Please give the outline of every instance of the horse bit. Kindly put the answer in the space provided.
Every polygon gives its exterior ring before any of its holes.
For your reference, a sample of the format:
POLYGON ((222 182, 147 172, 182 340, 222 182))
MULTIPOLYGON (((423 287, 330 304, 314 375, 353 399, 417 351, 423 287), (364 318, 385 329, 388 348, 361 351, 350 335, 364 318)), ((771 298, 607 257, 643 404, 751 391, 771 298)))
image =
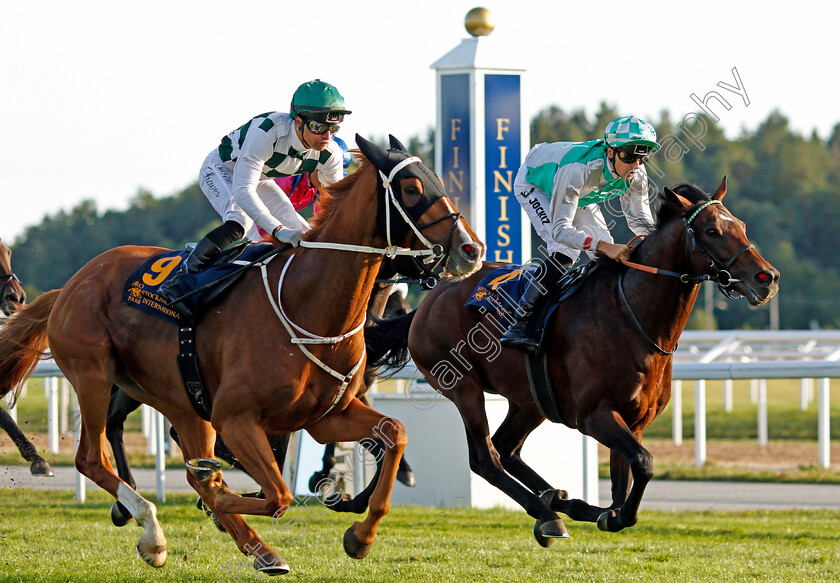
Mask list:
MULTIPOLYGON (((449 249, 439 244, 433 244, 421 234, 420 229, 445 219, 454 217, 453 233, 461 213, 452 213, 420 227, 408 215, 397 199, 392 187, 392 183, 397 173, 409 164, 422 162, 419 157, 408 157, 396 164, 387 177, 380 169, 379 171, 386 194, 386 236, 388 248, 377 248, 368 246, 309 241, 301 241, 299 246, 307 248, 317 248, 379 254, 391 257, 399 255, 417 256, 433 256, 441 261, 449 254, 449 249), (390 201, 427 250, 400 249, 391 242, 390 201)), ((273 309, 294 343, 317 366, 341 382, 338 393, 329 407, 319 418, 323 418, 338 404, 355 374, 361 366, 366 354, 365 348, 359 359, 348 374, 344 375, 336 371, 320 360, 306 348, 305 344, 336 344, 363 330, 366 322, 366 313, 363 317, 361 323, 346 333, 337 336, 323 337, 312 333, 291 321, 283 309, 281 301, 282 285, 288 268, 295 256, 290 255, 281 273, 278 283, 276 302, 269 286, 266 266, 277 254, 253 265, 260 267, 265 289, 273 309), (306 337, 296 336, 296 331, 306 337)))
MULTIPOLYGON (((6 274, 0 275, 0 281, 2 281, 2 284, 0 284, 0 302, 5 302, 6 290, 10 285, 12 281, 17 281, 20 285, 20 281, 17 276, 13 273, 6 274)), ((25 292, 24 292, 20 299, 20 303, 25 303, 25 292)))
MULTIPOLYGON (((735 253, 728 261, 724 262, 716 257, 698 237, 691 224, 698 214, 706 207, 714 204, 723 205, 719 200, 711 200, 703 203, 688 217, 683 217, 686 234, 686 244, 685 251, 686 263, 690 262, 691 252, 698 247, 703 254, 714 275, 694 275, 686 273, 680 273, 642 265, 626 261, 621 261, 626 266, 650 273, 670 276, 678 278, 682 283, 691 284, 697 284, 704 281, 712 281, 716 282, 721 292, 729 299, 737 299, 740 295, 735 295, 728 289, 732 284, 742 281, 731 277, 729 270, 738 258, 748 250, 754 248, 754 244, 748 244, 735 253)), ((662 355, 672 355, 676 349, 676 345, 672 351, 665 351, 652 339, 647 334, 631 308, 623 288, 623 277, 619 277, 618 284, 619 295, 634 324, 642 336, 662 355)))

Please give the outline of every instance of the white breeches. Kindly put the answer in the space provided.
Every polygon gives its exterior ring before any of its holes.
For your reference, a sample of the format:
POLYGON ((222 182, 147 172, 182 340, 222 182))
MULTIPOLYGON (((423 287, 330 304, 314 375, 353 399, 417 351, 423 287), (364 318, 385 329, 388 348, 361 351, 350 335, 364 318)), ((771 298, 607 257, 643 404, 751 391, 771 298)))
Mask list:
MULTIPOLYGON (((258 241, 262 239, 254 222, 232 197, 232 172, 219 156, 217 150, 213 150, 207 157, 202 165, 199 177, 199 186, 223 221, 235 221, 244 227, 246 239, 258 241)), ((309 224, 294 208, 286 193, 272 180, 265 180, 258 183, 256 191, 259 198, 268 209, 271 215, 281 222, 284 227, 297 230, 309 230, 309 224)))

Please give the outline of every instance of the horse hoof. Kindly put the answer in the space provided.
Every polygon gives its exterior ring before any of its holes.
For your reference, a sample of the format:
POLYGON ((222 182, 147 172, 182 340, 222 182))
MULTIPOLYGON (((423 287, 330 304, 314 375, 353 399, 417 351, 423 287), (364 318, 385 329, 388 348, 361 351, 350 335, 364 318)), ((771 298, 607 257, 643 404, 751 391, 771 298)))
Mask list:
POLYGON ((314 473, 310 478, 308 485, 310 491, 317 494, 320 488, 326 485, 321 483, 328 478, 329 473, 320 471, 314 473))
POLYGON ((539 528, 540 522, 541 521, 537 520, 533 528, 533 533, 538 544, 543 547, 546 548, 550 547, 554 542, 554 538, 551 538, 543 536, 539 528))
POLYGON ((534 534, 537 541, 540 545, 546 547, 550 546, 555 538, 570 538, 570 534, 561 519, 557 519, 546 521, 537 520, 534 527, 534 534))
POLYGON ((558 510, 559 509, 554 507, 555 500, 568 500, 568 492, 564 490, 550 489, 541 493, 539 497, 546 506, 554 510, 558 510))
POLYGON ((623 527, 615 510, 607 510, 600 515, 597 520, 597 525, 600 530, 607 532, 617 532, 623 529, 623 527))
POLYGON ((139 556, 148 564, 153 567, 158 568, 162 567, 166 561, 167 557, 167 550, 165 546, 150 546, 143 548, 138 543, 136 550, 139 556))
POLYGON ((44 460, 37 460, 31 463, 30 468, 31 475, 35 476, 44 477, 54 477, 54 473, 49 464, 44 460))
POLYGON ((287 562, 276 551, 269 551, 256 556, 254 562, 254 568, 257 572, 272 576, 283 575, 290 572, 290 568, 287 562))
POLYGON ((203 511, 213 523, 218 530, 223 533, 227 532, 225 528, 219 520, 213 511, 208 507, 200 496, 197 499, 196 506, 199 510, 203 511))
POLYGON ((401 483, 408 487, 415 487, 416 485, 415 477, 413 471, 409 470, 398 470, 397 476, 397 480, 401 483))
POLYGON ((358 540, 354 531, 354 526, 351 525, 344 534, 343 541, 344 550, 350 558, 361 559, 365 558, 370 551, 372 544, 365 544, 358 540))
POLYGON ((198 482, 203 482, 210 479, 216 474, 221 472, 221 463, 214 459, 202 458, 194 458, 187 461, 185 465, 188 470, 198 482))
POLYGON ((125 525, 133 518, 126 508, 116 501, 112 506, 110 512, 110 516, 113 524, 118 527, 121 527, 125 525))

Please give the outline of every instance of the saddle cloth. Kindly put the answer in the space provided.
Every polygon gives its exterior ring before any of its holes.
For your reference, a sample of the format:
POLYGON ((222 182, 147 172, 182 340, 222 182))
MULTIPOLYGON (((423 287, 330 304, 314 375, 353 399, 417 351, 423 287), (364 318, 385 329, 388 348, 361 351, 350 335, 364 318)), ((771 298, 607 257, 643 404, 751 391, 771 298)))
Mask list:
MULTIPOLYGON (((259 260, 274 250, 270 243, 243 243, 225 252, 217 262, 201 271, 183 275, 180 284, 184 294, 201 290, 183 301, 196 317, 203 312, 207 304, 217 297, 244 274, 246 265, 259 260)), ((161 284, 179 270, 182 261, 189 255, 189 251, 171 251, 150 258, 137 270, 133 272, 126 282, 121 299, 121 303, 175 324, 187 323, 188 319, 168 306, 160 296, 156 293, 161 284)))
MULTIPOLYGON (((530 281, 534 279, 535 265, 527 266, 511 264, 502 266, 487 274, 476 287, 465 305, 481 308, 496 317, 500 329, 504 330, 515 318, 519 301, 530 281)), ((537 307, 528 329, 536 332, 535 337, 541 337, 548 320, 558 304, 572 296, 578 289, 586 277, 594 268, 596 264, 590 262, 567 271, 550 291, 548 296, 537 307)))

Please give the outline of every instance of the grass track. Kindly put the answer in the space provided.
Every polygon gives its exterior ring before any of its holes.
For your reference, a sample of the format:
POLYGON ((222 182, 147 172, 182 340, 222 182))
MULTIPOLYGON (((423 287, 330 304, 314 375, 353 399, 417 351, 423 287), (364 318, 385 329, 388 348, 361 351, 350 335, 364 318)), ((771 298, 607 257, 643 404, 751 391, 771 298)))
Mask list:
MULTIPOLYGON (((503 510, 465 510, 394 507, 382 524, 377 542, 367 559, 358 562, 343 555, 340 538, 354 517, 329 513, 317 521, 300 508, 292 508, 290 515, 307 520, 307 532, 296 545, 287 543, 292 534, 273 528, 270 519, 250 518, 251 525, 291 563, 292 571, 283 581, 332 582, 538 582, 543 581, 606 582, 827 582, 840 580, 840 513, 825 511, 722 513, 691 513, 643 512, 638 525, 619 534, 600 533, 594 525, 567 521, 572 537, 545 550, 537 545, 531 534, 532 520, 522 512, 503 510)), ((140 531, 133 523, 119 530, 111 525, 107 515, 112 499, 104 493, 93 492, 85 504, 75 503, 71 493, 4 489, 0 491, 0 582, 130 582, 257 581, 266 579, 249 571, 229 537, 220 533, 192 506, 193 496, 179 495, 159 506, 159 516, 169 542, 169 560, 163 568, 155 571, 136 557, 133 549, 140 531)))

